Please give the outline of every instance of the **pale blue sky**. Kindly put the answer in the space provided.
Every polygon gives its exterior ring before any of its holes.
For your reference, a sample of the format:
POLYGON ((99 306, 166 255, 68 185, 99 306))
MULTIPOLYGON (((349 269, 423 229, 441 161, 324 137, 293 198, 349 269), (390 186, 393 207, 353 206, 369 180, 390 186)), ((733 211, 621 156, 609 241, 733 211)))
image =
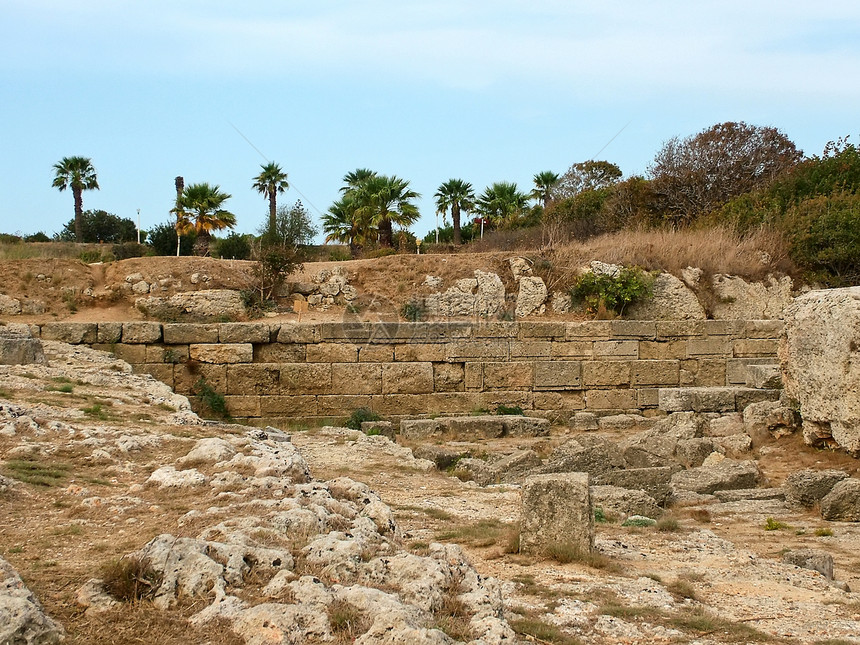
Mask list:
POLYGON ((734 1, 711 2, 618 0, 601 2, 553 1, 299 1, 147 0, 0 0, 0 232, 58 232, 73 216, 72 196, 51 188, 52 165, 66 155, 92 157, 102 190, 84 193, 84 206, 135 219, 139 207, 143 229, 168 219, 174 196, 173 177, 218 184, 234 196, 228 203, 242 232, 255 232, 267 214, 266 201, 250 187, 263 159, 234 128, 288 172, 292 187, 280 201, 304 200, 317 219, 337 196, 343 174, 362 166, 409 179, 420 194, 421 220, 414 229, 422 234, 434 226, 433 194, 441 182, 455 176, 471 182, 478 193, 493 181, 514 181, 528 191, 533 174, 547 169, 562 173, 573 163, 593 158, 626 123, 627 127, 599 156, 619 164, 626 175, 644 173, 663 141, 675 135, 685 136, 726 120, 778 127, 809 154, 820 153, 827 140, 860 133, 860 2, 734 1))

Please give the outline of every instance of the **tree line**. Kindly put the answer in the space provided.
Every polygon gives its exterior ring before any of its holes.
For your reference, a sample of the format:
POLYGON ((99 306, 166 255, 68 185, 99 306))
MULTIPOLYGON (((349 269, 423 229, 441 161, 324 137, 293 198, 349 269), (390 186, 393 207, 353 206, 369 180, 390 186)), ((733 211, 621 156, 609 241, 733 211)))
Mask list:
MULTIPOLYGON (((565 172, 542 171, 533 176, 533 188, 526 193, 513 182, 494 182, 478 194, 468 181, 456 177, 441 183, 433 196, 437 215, 442 217, 443 227, 432 230, 423 241, 460 245, 476 237, 479 228, 504 229, 544 226, 559 241, 639 226, 689 227, 729 223, 743 233, 761 225, 777 229, 789 239, 795 260, 809 269, 851 281, 860 281, 860 196, 860 151, 846 138, 829 143, 821 155, 806 156, 779 129, 726 121, 684 138, 675 137, 663 143, 644 174, 625 177, 618 165, 605 160, 588 160, 575 163, 565 172)), ((338 197, 321 218, 326 241, 347 244, 353 256, 375 248, 391 248, 421 216, 415 202, 420 196, 406 179, 361 167, 344 175, 338 197)), ((233 228, 237 219, 224 205, 231 196, 212 183, 181 184, 178 177, 173 221, 150 231, 150 241, 172 234, 175 251, 208 254, 212 232, 233 228)), ((108 213, 91 211, 87 222, 82 206, 82 191, 99 188, 90 158, 68 156, 54 166, 54 186, 60 190, 72 189, 76 217, 64 230, 61 237, 82 241, 112 223, 108 213)), ((252 180, 252 186, 268 201, 269 217, 260 236, 274 235, 279 226, 277 197, 289 188, 288 176, 278 164, 270 161, 252 180)), ((316 230, 298 201, 291 214, 307 229, 316 230)), ((289 211, 280 229, 289 228, 289 211)))

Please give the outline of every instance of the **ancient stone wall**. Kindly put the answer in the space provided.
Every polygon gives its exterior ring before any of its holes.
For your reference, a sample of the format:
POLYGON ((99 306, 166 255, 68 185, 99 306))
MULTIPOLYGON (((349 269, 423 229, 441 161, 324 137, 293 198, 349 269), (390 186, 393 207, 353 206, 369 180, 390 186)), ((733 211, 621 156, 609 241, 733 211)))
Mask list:
POLYGON ((306 324, 254 322, 198 324, 145 322, 105 323, 48 323, 32 328, 43 339, 87 344, 114 354, 186 395, 201 378, 226 398, 228 409, 235 418, 270 422, 307 417, 340 417, 364 406, 384 416, 459 413, 517 405, 529 412, 562 419, 581 409, 603 414, 637 410, 647 414, 657 410, 659 388, 743 385, 749 364, 775 363, 782 321, 617 321, 575 322, 326 323, 306 324))

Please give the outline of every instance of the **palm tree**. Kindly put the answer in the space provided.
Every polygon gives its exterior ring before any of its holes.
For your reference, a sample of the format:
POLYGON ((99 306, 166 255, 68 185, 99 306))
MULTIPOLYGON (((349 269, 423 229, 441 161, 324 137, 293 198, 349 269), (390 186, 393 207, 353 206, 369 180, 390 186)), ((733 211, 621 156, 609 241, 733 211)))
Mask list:
POLYGON ((236 215, 222 208, 224 203, 231 195, 221 192, 219 185, 211 186, 205 182, 186 186, 177 202, 177 206, 172 211, 177 215, 177 234, 187 233, 192 229, 197 232, 197 238, 195 242, 195 254, 201 256, 208 255, 211 236, 211 231, 234 227, 236 222, 236 215))
POLYGON ((559 181, 560 177, 558 174, 551 171, 544 171, 534 175, 533 180, 536 188, 531 191, 532 197, 541 201, 545 211, 551 199, 551 194, 552 190, 559 181))
POLYGON ((339 191, 344 194, 357 189, 370 178, 377 176, 376 172, 366 168, 360 168, 346 174, 343 178, 344 185, 339 191))
POLYGON ((379 232, 379 245, 390 248, 393 244, 392 224, 406 227, 418 220, 420 213, 411 200, 421 197, 419 193, 410 189, 408 181, 394 176, 382 176, 374 173, 359 184, 353 193, 358 206, 356 212, 360 219, 365 220, 379 232))
POLYGON ((528 196, 518 190, 515 182, 497 182, 486 188, 477 201, 479 211, 487 218, 495 221, 502 225, 513 226, 527 206, 528 196))
POLYGON ((62 191, 70 186, 73 193, 75 213, 75 236, 76 242, 83 242, 82 224, 83 220, 82 195, 83 190, 99 189, 96 173, 90 158, 75 156, 64 158, 53 166, 55 176, 52 185, 62 191))
POLYGON ((287 179, 287 173, 284 173, 279 165, 274 162, 270 162, 264 165, 261 165, 262 171, 255 177, 253 187, 260 193, 268 197, 269 203, 269 224, 268 231, 273 232, 276 228, 276 194, 285 192, 289 187, 287 179))
POLYGON ((449 179, 448 181, 440 185, 434 196, 436 200, 437 213, 444 215, 450 208, 453 225, 453 243, 457 245, 461 244, 460 215, 461 211, 466 212, 471 211, 475 206, 475 195, 471 184, 460 179, 449 179))
POLYGON ((353 256, 367 241, 368 226, 361 219, 357 212, 358 205, 353 194, 349 193, 344 195, 341 199, 334 202, 322 219, 323 225, 323 230, 326 234, 325 242, 336 242, 348 244, 353 256))

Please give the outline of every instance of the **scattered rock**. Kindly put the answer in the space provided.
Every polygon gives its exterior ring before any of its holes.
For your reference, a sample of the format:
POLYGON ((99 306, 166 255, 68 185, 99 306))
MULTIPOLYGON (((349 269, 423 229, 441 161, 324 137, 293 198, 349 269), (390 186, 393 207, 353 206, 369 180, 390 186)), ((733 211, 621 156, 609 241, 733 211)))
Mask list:
POLYGON ((587 473, 595 477, 625 466, 624 456, 620 447, 614 442, 599 435, 585 435, 568 441, 558 446, 549 456, 546 462, 541 468, 543 473, 569 473, 574 472, 587 473))
POLYGON ((194 468, 190 469, 178 471, 172 466, 164 466, 159 468, 150 475, 146 482, 148 484, 156 485, 162 488, 187 488, 201 486, 207 483, 207 477, 194 468))
POLYGON ((712 307, 713 318, 728 320, 748 320, 781 319, 786 308, 792 301, 793 297, 792 291, 793 285, 791 278, 787 276, 779 277, 770 276, 763 282, 749 283, 742 278, 735 276, 717 274, 712 277, 712 287, 715 297, 712 307))
POLYGON ((572 298, 570 294, 566 292, 554 291, 551 297, 551 308, 554 313, 564 314, 570 312, 573 306, 572 298))
POLYGON ((515 281, 519 281, 522 276, 531 276, 533 272, 531 264, 526 258, 518 257, 509 258, 509 265, 515 281))
POLYGON ((784 563, 819 572, 828 580, 833 580, 833 568, 834 564, 832 555, 820 550, 810 549, 800 549, 789 551, 783 554, 782 561, 784 563))
POLYGON ((599 485, 591 487, 592 506, 600 507, 608 514, 613 514, 625 519, 631 515, 642 515, 652 518, 659 517, 662 512, 654 498, 641 490, 633 490, 610 485, 599 485))
POLYGON ((772 438, 778 438, 791 434, 797 430, 800 425, 800 418, 797 412, 777 401, 761 401, 763 402, 752 403, 743 410, 743 419, 744 429, 756 445, 763 443, 772 438))
POLYGON ((542 314, 546 311, 544 303, 547 296, 547 289, 545 284, 541 278, 524 276, 519 279, 519 292, 517 297, 515 314, 518 319, 535 313, 542 314))
POLYGON ((443 279, 440 277, 430 275, 426 275, 424 280, 422 284, 425 286, 436 289, 440 288, 443 284, 443 279))
POLYGON ((651 297, 643 299, 631 305, 625 312, 627 318, 643 320, 703 320, 707 318, 706 312, 693 291, 680 280, 671 274, 665 273, 660 273, 653 282, 651 297))
POLYGON ((849 477, 848 473, 838 470, 823 470, 805 469, 790 474, 783 483, 786 501, 791 505, 796 506, 811 507, 822 500, 833 488, 836 484, 849 477))
POLYGON ((716 491, 749 488, 755 487, 759 482, 761 475, 756 462, 751 460, 739 462, 731 459, 723 459, 712 465, 706 464, 699 467, 678 472, 672 476, 671 483, 674 489, 693 492, 700 494, 712 494, 716 491))
POLYGON ((63 628, 44 613, 40 604, 30 590, 26 587, 15 569, 4 559, 0 558, 0 643, 12 645, 50 645, 61 642, 65 636, 63 628))
POLYGON ((39 364, 44 364, 46 361, 41 341, 32 337, 29 327, 25 325, 13 324, 0 325, 0 364, 4 365, 39 364))
POLYGON ((860 479, 848 478, 836 483, 828 494, 821 500, 820 507, 822 517, 827 520, 836 521, 860 522, 860 479))
POLYGON ((144 298, 140 298, 135 301, 135 307, 146 315, 157 318, 167 318, 178 315, 187 314, 201 318, 228 318, 237 319, 246 315, 246 310, 240 292, 234 290, 220 289, 210 289, 180 293, 167 298, 151 296, 144 298))
POLYGON ((11 297, 4 294, 0 294, 0 315, 16 315, 21 313, 22 309, 20 300, 11 297))

